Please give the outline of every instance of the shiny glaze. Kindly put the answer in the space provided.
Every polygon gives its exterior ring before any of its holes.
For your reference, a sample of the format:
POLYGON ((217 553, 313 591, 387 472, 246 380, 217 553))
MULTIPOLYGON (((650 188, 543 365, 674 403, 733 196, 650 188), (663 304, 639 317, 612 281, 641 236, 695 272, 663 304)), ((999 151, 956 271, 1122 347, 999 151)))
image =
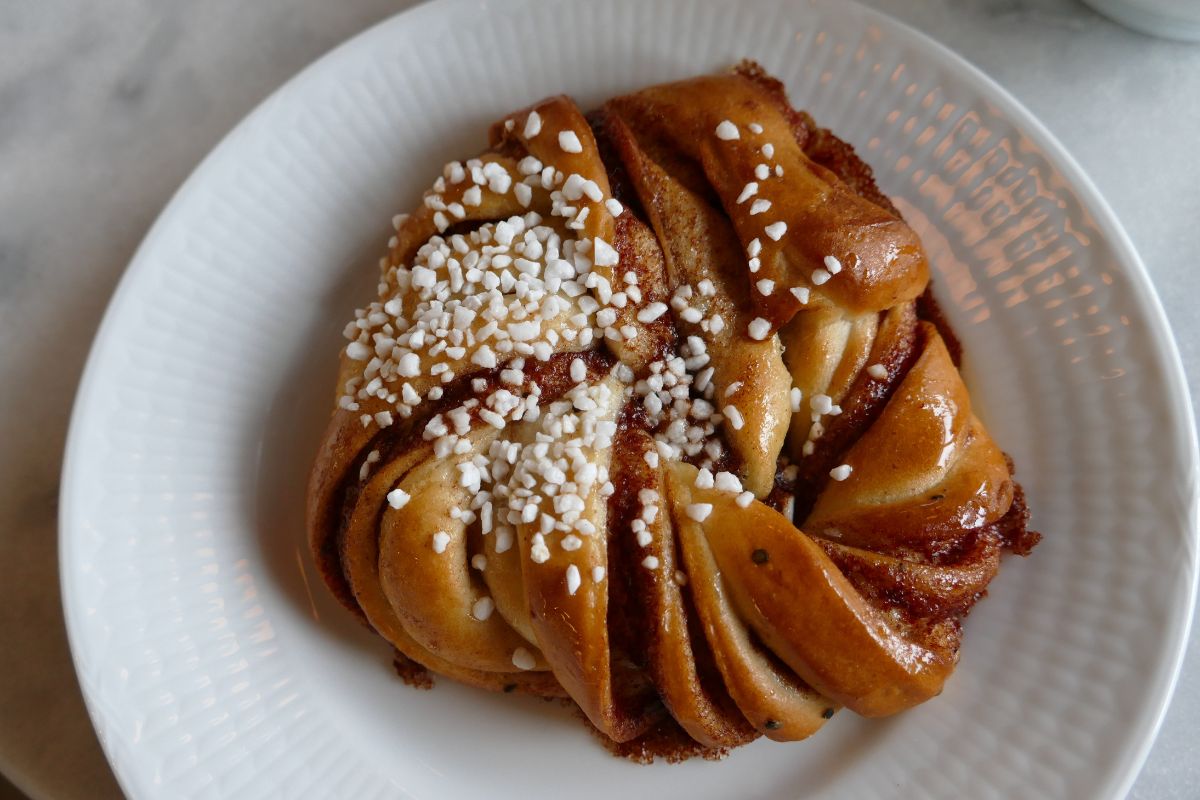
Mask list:
MULTIPOLYGON (((334 594, 404 655, 438 673, 481 687, 570 697, 599 731, 616 742, 635 739, 668 717, 703 748, 730 747, 762 735, 784 742, 808 737, 842 706, 871 717, 895 713, 936 695, 956 664, 961 620, 997 571, 1001 547, 1027 550, 1031 543, 1009 465, 971 410, 970 397, 935 326, 918 320, 913 302, 925 289, 929 275, 917 238, 879 194, 852 150, 788 106, 780 88, 753 66, 734 73, 656 87, 608 102, 593 132, 568 98, 551 98, 495 124, 484 159, 513 169, 526 154, 627 194, 619 217, 595 201, 580 237, 602 237, 620 253, 620 270, 599 270, 616 286, 632 270, 644 297, 620 310, 618 325, 636 326, 637 337, 573 353, 565 341, 550 361, 530 368, 544 407, 571 387, 570 361, 584 359, 587 383, 615 390, 600 416, 619 426, 611 447, 587 453, 589 463, 610 468, 615 494, 587 496, 584 515, 597 531, 571 551, 553 545, 544 559, 531 560, 537 524, 518 524, 511 550, 448 512, 472 499, 454 480, 457 461, 485 451, 498 434, 473 414, 467 452, 440 460, 420 434, 427 418, 496 388, 499 372, 460 365, 442 400, 385 432, 362 426, 357 412, 336 411, 309 483, 309 528, 314 554, 334 594), (745 425, 721 430, 728 453, 714 469, 734 469, 755 498, 739 504, 735 494, 697 486, 699 471, 688 463, 647 460, 654 433, 637 403, 625 397, 621 369, 638 379, 689 335, 705 340, 719 397, 741 410, 745 425), (777 245, 759 232, 764 221, 735 200, 769 141, 785 176, 774 179, 771 219, 786 218, 789 233, 777 245), (718 287, 702 310, 726 317, 726 329, 715 333, 672 312, 642 323, 637 311, 703 279, 718 287), (520 123, 535 108, 549 129, 576 131, 583 152, 565 154, 546 136, 525 137, 520 123), (819 393, 841 405, 807 456, 800 452, 811 427, 809 400, 819 393), (830 254, 844 267, 802 307, 786 289, 806 282, 830 254), (633 542, 640 492, 651 488, 663 498, 646 544, 633 542), (780 334, 758 342, 746 335, 748 322, 762 314, 780 334), (763 245, 760 272, 747 274, 745 248, 754 237, 763 245), (484 622, 471 617, 472 604, 491 596, 496 611, 484 622), (390 509, 384 496, 398 486, 414 498, 401 509, 390 509), (743 137, 730 141, 712 135, 724 119, 738 125, 743 137), (787 391, 794 385, 805 391, 803 408, 793 415, 787 391), (780 290, 766 297, 752 288, 764 276, 776 281, 780 290), (517 647, 529 651, 532 669, 519 668, 510 656, 517 647), (564 577, 568 565, 587 573, 572 591, 564 577), (703 523, 688 510, 695 502, 712 504, 703 523), (446 534, 444 553, 429 550, 434 533, 446 534), (829 478, 835 464, 852 468, 844 481, 829 478), (483 570, 470 567, 472 553, 487 555, 483 570), (867 375, 868 364, 886 368, 885 379, 867 375)), ((432 211, 424 206, 401 224, 383 269, 406 263, 436 230, 432 211)), ((462 225, 550 207, 550 193, 535 189, 527 207, 485 191, 462 225)), ((534 423, 519 422, 503 431, 504 439, 532 442, 534 423)), ((362 367, 343 357, 341 384, 362 367)))

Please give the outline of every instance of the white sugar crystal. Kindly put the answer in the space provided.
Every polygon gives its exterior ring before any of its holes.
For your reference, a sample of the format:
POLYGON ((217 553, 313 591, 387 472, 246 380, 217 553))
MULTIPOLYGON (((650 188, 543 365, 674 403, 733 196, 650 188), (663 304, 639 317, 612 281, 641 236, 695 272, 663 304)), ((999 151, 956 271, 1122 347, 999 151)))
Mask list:
POLYGON ((594 245, 593 261, 596 266, 607 267, 616 266, 620 260, 618 252, 607 242, 597 237, 593 239, 594 245))
POLYGON ((542 126, 542 121, 540 116, 537 111, 532 111, 527 118, 523 130, 523 134, 525 138, 533 138, 539 134, 542 126))
POLYGON ((513 665, 522 670, 533 670, 536 666, 536 660, 530 651, 523 647, 517 647, 512 654, 512 661, 513 665))
POLYGON ((768 320, 758 317, 753 320, 748 326, 748 333, 751 338, 760 341, 765 340, 770 333, 771 326, 768 320))
MULTIPOLYGON (((550 552, 541 533, 536 533, 533 537, 530 549, 530 557, 533 562, 540 564, 546 562, 550 557, 550 552)), ((531 503, 524 508, 529 509, 533 509, 536 515, 536 507, 531 503)), ((526 520, 522 518, 523 522, 532 522, 532 519, 526 520)))
POLYGON ((513 193, 519 204, 523 207, 528 207, 532 199, 532 189, 527 184, 521 183, 513 185, 513 193))
POLYGON ((583 149, 582 145, 576 133, 570 130, 559 131, 558 138, 559 147, 565 152, 570 153, 581 153, 583 149))
POLYGON ((665 303, 657 302, 653 302, 638 311, 637 316, 638 321, 647 324, 656 320, 662 316, 668 309, 665 303))
POLYGON ((420 357, 416 354, 411 352, 403 355, 396 364, 396 373, 404 377, 414 377, 421 374, 420 365, 420 357))
POLYGON ((401 489, 397 488, 388 493, 386 497, 389 506, 393 509, 401 509, 408 503, 411 497, 408 493, 401 489))
POLYGON ((479 621, 485 621, 490 617, 494 610, 494 601, 489 597, 482 597, 475 602, 472 607, 472 616, 479 621))
POLYGON ((496 530, 495 553, 501 554, 511 549, 513 542, 513 531, 507 527, 496 530))
POLYGON ((725 471, 721 471, 716 474, 714 482, 715 488, 720 491, 732 493, 738 493, 742 492, 742 484, 739 478, 732 473, 725 471))

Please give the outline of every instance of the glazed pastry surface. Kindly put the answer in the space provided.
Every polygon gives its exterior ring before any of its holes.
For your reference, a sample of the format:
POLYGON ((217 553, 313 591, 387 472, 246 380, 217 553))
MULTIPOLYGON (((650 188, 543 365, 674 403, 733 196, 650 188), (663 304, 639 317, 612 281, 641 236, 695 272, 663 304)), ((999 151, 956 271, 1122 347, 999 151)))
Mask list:
POLYGON ((1007 548, 1025 554, 1036 541, 1010 463, 976 416, 956 363, 957 344, 930 308, 929 269, 920 243, 850 147, 790 105, 782 86, 749 62, 726 74, 657 86, 612 99, 587 116, 567 97, 552 97, 496 122, 482 155, 448 165, 413 213, 396 216, 376 295, 346 328, 333 414, 310 477, 308 533, 315 560, 337 599, 406 658, 430 671, 481 688, 569 698, 604 737, 622 743, 666 727, 702 751, 732 747, 762 736, 785 742, 813 735, 841 706, 868 717, 897 713, 937 695, 956 665, 964 616, 983 594, 1007 548))

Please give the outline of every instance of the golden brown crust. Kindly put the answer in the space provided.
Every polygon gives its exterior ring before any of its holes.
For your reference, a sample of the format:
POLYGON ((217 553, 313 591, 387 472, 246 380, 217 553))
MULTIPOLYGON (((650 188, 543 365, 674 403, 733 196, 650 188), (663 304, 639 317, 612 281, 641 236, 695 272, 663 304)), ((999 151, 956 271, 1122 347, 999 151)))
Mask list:
POLYGON ((920 244, 851 147, 789 105, 783 86, 747 62, 728 74, 658 86, 611 100, 586 119, 567 97, 552 97, 497 121, 480 158, 449 166, 416 212, 400 219, 381 268, 379 298, 352 322, 338 375, 338 403, 311 474, 308 495, 309 542, 320 572, 334 595, 413 664, 479 688, 570 698, 600 733, 634 755, 716 753, 758 737, 790 742, 814 734, 842 705, 867 717, 895 713, 938 694, 957 661, 962 618, 986 590, 1005 548, 1025 554, 1037 541, 1009 462, 974 415, 957 367, 957 344, 926 293, 928 270, 920 244))
POLYGON ((786 517, 760 503, 741 510, 728 495, 712 490, 697 490, 688 486, 695 481, 686 465, 677 465, 671 472, 672 489, 682 494, 680 505, 704 501, 713 507, 703 526, 690 519, 683 523, 690 530, 685 542, 708 547, 735 614, 765 645, 816 692, 809 706, 815 711, 825 696, 865 716, 888 716, 938 694, 955 661, 955 654, 931 642, 903 636, 880 611, 858 593, 812 538, 796 530, 786 517))
POLYGON ((858 157, 852 146, 827 129, 819 127, 807 112, 793 108, 789 102, 784 84, 766 73, 760 65, 748 60, 740 63, 733 69, 736 74, 757 84, 772 100, 781 114, 788 119, 795 140, 810 160, 827 170, 860 197, 889 212, 898 219, 901 215, 892 202, 876 185, 872 168, 858 157))
POLYGON ((670 290, 697 285, 706 280, 715 286, 711 298, 692 298, 691 306, 708 318, 717 313, 726 324, 719 332, 705 331, 700 324, 676 316, 675 322, 681 336, 698 336, 705 340, 707 353, 711 356, 717 395, 739 408, 746 423, 739 429, 725 431, 727 440, 746 471, 745 482, 758 496, 765 496, 774 481, 776 461, 790 418, 787 395, 789 385, 779 340, 774 337, 761 342, 747 341, 744 332, 753 319, 751 292, 745 280, 738 238, 728 220, 691 191, 681 186, 644 154, 621 119, 612 120, 613 141, 641 197, 643 206, 661 244, 670 290))
MULTIPOLYGON (((693 194, 715 194, 745 249, 756 238, 762 246, 760 276, 786 286, 805 285, 829 256, 837 258, 845 270, 840 280, 813 287, 814 302, 826 301, 849 312, 878 311, 918 297, 928 281, 928 268, 917 235, 897 216, 855 193, 829 170, 810 160, 794 137, 792 120, 780 110, 778 98, 757 82, 737 72, 654 87, 609 101, 605 109, 625 123, 652 160, 655 153, 671 153, 659 166, 693 194), (789 233, 777 242, 764 233, 764 223, 784 222, 789 233), (724 141, 712 133, 723 122, 729 122, 739 130, 738 138, 724 141), (759 186, 755 198, 737 202, 749 182, 759 186), (765 178, 756 180, 755 167, 768 161, 773 163, 765 178), (772 203, 769 209, 755 214, 754 199, 772 203), (764 143, 774 147, 771 159, 761 153, 764 143), (761 135, 750 132, 751 123, 762 127, 761 135), (708 192, 698 185, 697 165, 708 192)), ((788 291, 753 297, 756 310, 776 327, 785 323, 801 306, 788 291)))
POLYGON ((971 411, 970 397, 939 335, 925 322, 924 351, 899 385, 881 414, 840 459, 853 469, 847 480, 827 482, 802 527, 807 531, 836 537, 839 542, 889 552, 907 548, 932 553, 944 551, 968 532, 980 529, 1000 519, 1009 509, 1013 497, 1012 481, 1003 454, 971 411))
MULTIPOLYGON (((645 637, 649 671, 670 714, 694 741, 711 748, 739 746, 758 736, 739 709, 718 675, 713 674, 712 654, 696 613, 691 585, 678 576, 686 575, 669 514, 661 513, 646 527, 652 539, 639 553, 659 560, 660 570, 632 570, 639 592, 637 598, 641 628, 646 619, 659 620, 653 635, 645 637)), ((654 449, 654 441, 643 429, 626 425, 616 445, 614 482, 621 490, 613 496, 614 523, 626 527, 641 514, 641 504, 633 501, 638 490, 650 489, 665 497, 668 492, 664 472, 649 465, 644 455, 654 449)))

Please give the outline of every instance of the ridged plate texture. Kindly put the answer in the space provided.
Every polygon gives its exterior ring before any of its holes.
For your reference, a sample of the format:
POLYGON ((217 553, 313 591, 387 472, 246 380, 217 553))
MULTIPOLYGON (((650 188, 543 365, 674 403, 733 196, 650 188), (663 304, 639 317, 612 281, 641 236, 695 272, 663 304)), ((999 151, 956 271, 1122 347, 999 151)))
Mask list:
POLYGON ((133 797, 693 798, 1114 797, 1125 792, 1151 741, 1174 680, 1192 606, 1197 555, 1195 438, 1175 348, 1143 269, 1108 208, 1059 145, 1014 101, 957 57, 880 15, 840 2, 700 0, 581 0, 494 2, 440 0, 382 23, 318 61, 265 102, 202 164, 163 213, 128 270, 97 339, 73 419, 62 503, 62 573, 69 626, 80 679, 101 738, 124 788, 133 797), (987 427, 1015 460, 1044 540, 1030 559, 1011 558, 967 623, 963 660, 942 696, 900 717, 871 722, 842 713, 814 740, 789 746, 760 741, 719 763, 639 766, 610 757, 564 708, 530 699, 489 695, 443 682, 431 693, 408 689, 393 675, 385 647, 338 609, 317 581, 303 544, 303 481, 330 406, 341 327, 371 291, 393 212, 412 206, 446 161, 479 150, 490 119, 549 94, 567 91, 586 106, 618 92, 727 66, 752 56, 785 81, 795 103, 856 145, 927 244, 938 296, 966 344, 966 377, 987 427))

